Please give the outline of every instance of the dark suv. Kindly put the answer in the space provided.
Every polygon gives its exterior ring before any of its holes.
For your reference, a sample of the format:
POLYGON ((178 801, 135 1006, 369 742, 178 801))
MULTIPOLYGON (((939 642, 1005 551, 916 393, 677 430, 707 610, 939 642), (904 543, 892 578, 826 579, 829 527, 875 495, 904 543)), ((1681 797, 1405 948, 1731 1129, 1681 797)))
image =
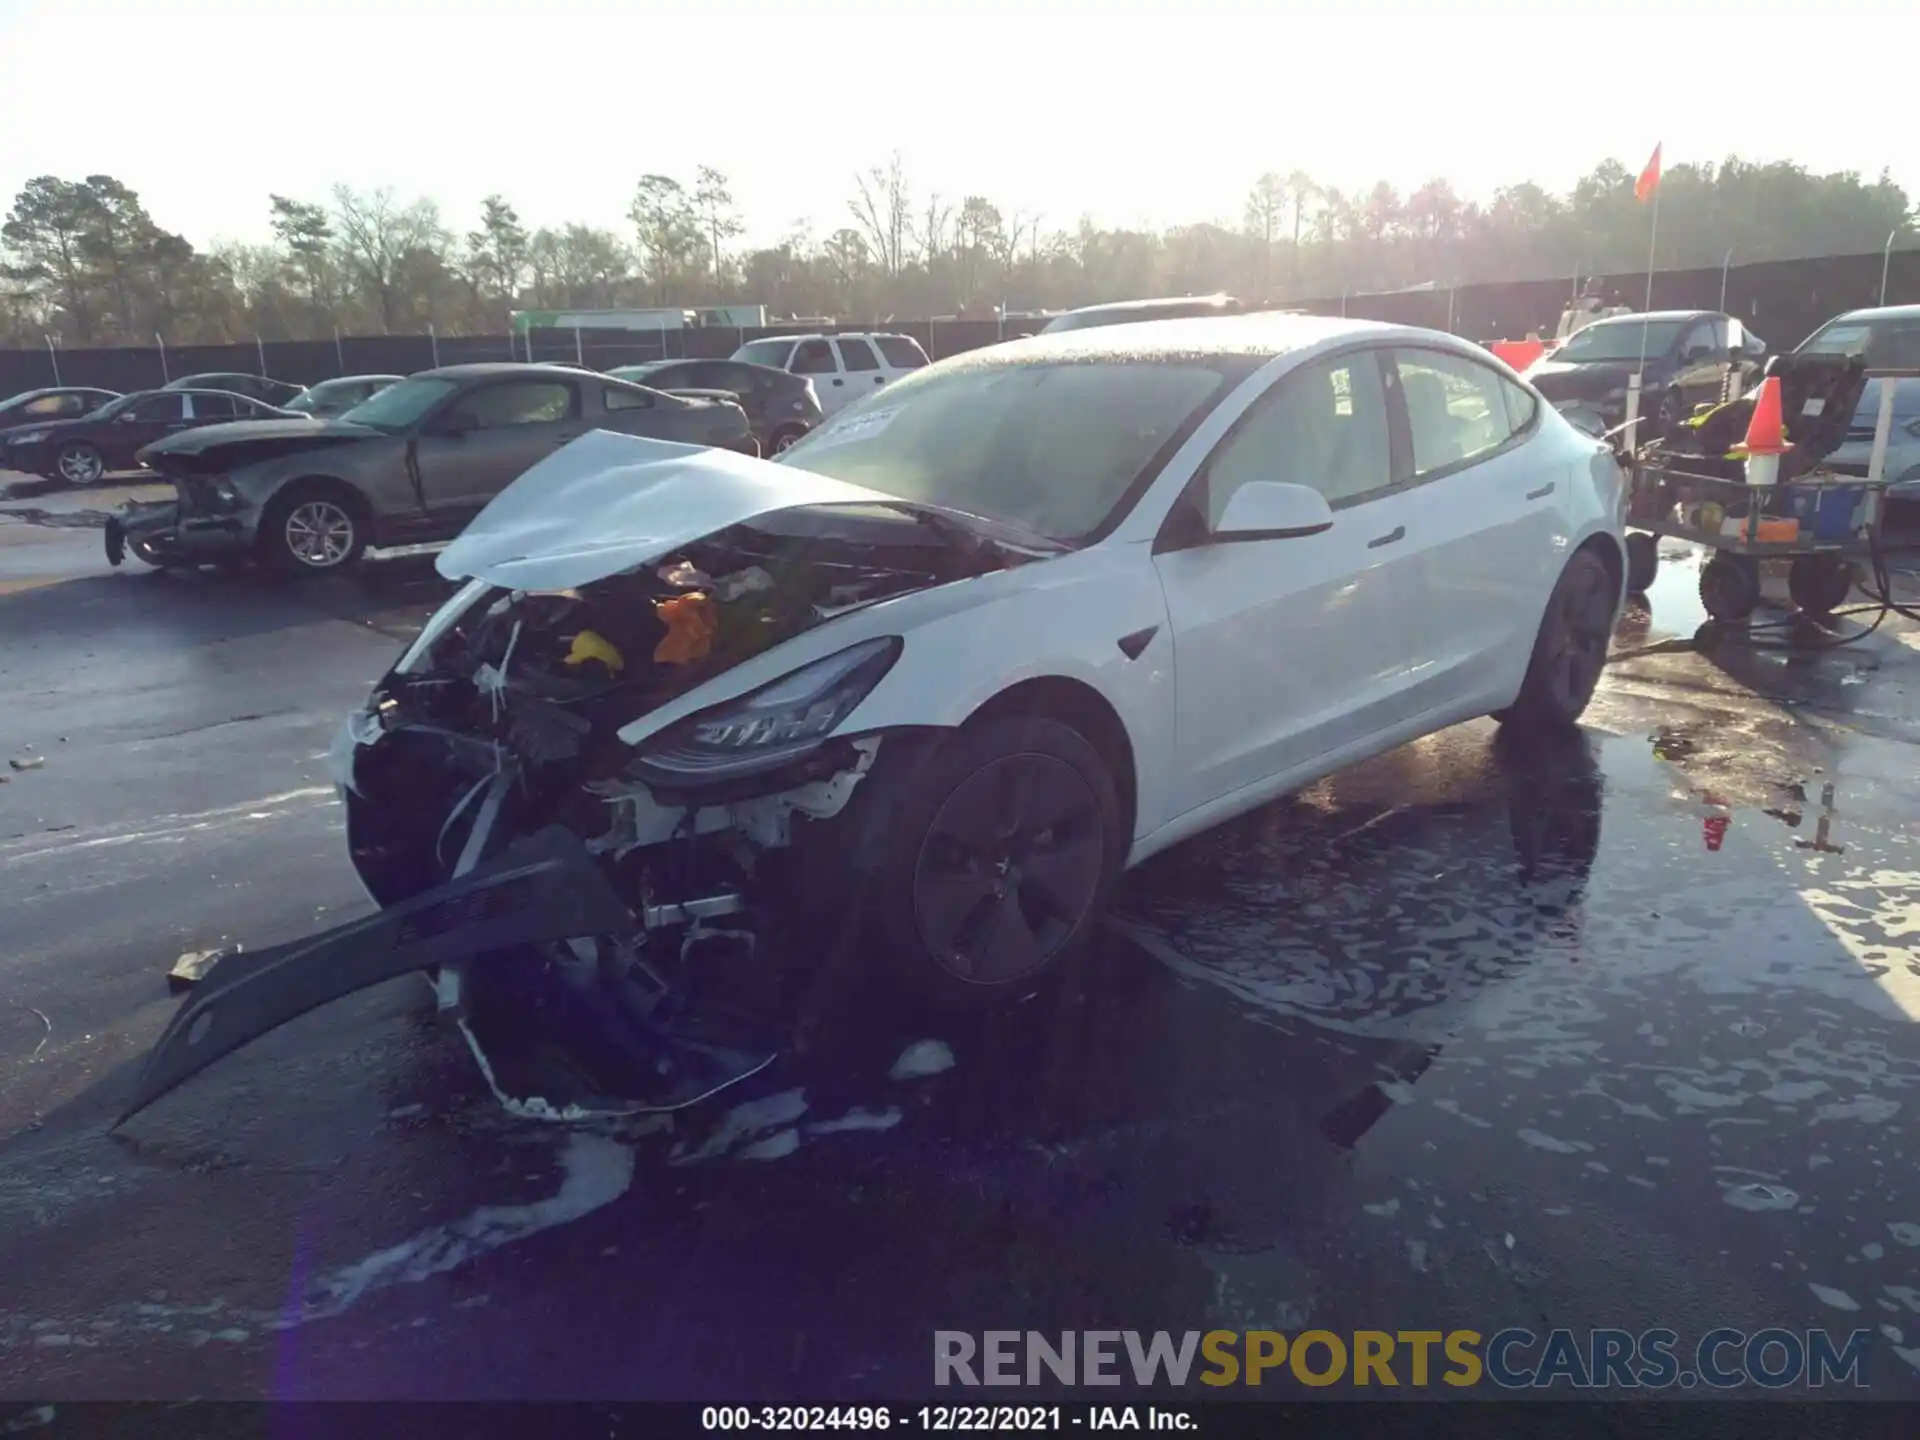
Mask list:
POLYGON ((736 399, 746 413, 763 456, 782 452, 820 423, 824 416, 818 396, 807 376, 768 366, 745 361, 680 359, 651 362, 610 370, 609 375, 670 393, 717 394, 736 399))

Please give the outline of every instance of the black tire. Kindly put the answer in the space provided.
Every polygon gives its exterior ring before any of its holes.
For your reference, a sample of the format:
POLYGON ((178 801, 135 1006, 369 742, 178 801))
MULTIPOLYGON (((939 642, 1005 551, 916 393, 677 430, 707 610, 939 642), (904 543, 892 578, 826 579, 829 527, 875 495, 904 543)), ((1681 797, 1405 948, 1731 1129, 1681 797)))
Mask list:
POLYGON ((766 454, 771 456, 780 454, 803 438, 808 432, 806 427, 789 425, 776 430, 769 439, 766 454))
POLYGON ((1663 436, 1679 426, 1689 415, 1690 411, 1679 391, 1671 389, 1663 393, 1655 414, 1654 427, 1663 436))
POLYGON ((1762 598, 1758 563, 1750 557, 1718 554, 1702 568, 1699 581, 1699 594, 1704 609, 1714 620, 1732 624, 1748 619, 1762 598))
POLYGON ((1061 967, 1089 938, 1124 862, 1126 839, 1115 781, 1098 752, 1074 729, 1050 718, 1004 717, 965 727, 898 782, 907 788, 892 803, 894 844, 873 880, 868 918, 873 955, 912 997, 942 1009, 978 1007, 1024 996, 1061 967))
POLYGON ((1625 537, 1626 569, 1626 590, 1629 595, 1644 595, 1650 588, 1657 574, 1659 559, 1656 537, 1643 532, 1630 532, 1625 537))
POLYGON ((1575 726, 1592 698, 1605 664, 1618 598, 1616 583, 1608 566, 1591 550, 1579 550, 1569 560, 1547 602, 1520 694, 1513 704, 1493 717, 1503 724, 1527 731, 1547 731, 1575 726))
POLYGON ((105 456, 96 446, 85 442, 77 442, 60 447, 56 454, 53 468, 54 477, 68 484, 79 486, 89 486, 98 482, 106 473, 105 456))
POLYGON ((307 576, 344 573, 356 568, 368 543, 369 519, 366 504, 356 493, 338 484, 303 481, 291 485, 275 496, 263 515, 256 538, 263 561, 281 574, 307 576))
POLYGON ((1788 578, 1789 595, 1800 611, 1811 616, 1826 616, 1845 603, 1853 588, 1854 576, 1851 564, 1842 557, 1829 552, 1795 557, 1791 563, 1788 578))

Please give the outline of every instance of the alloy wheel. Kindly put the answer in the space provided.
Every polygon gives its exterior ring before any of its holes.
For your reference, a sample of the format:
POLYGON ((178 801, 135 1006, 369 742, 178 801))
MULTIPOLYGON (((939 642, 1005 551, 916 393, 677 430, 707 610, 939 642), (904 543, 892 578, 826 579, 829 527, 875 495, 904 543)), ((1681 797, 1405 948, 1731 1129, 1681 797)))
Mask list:
POLYGON ((802 436, 791 432, 787 432, 775 438, 771 453, 780 454, 792 448, 802 436))
POLYGON ((913 910, 922 941, 940 966, 962 981, 988 986, 1012 983, 1043 968, 1079 930, 1097 899, 1103 871, 1104 841, 1095 791, 1073 766, 1048 754, 1029 753, 1005 756, 974 772, 957 786, 933 817, 922 843, 913 878, 913 910))
POLYGON ((75 446, 60 452, 57 464, 62 479, 71 484, 80 485, 90 485, 100 479, 104 472, 103 458, 98 451, 89 446, 75 446))
POLYGON ((354 523, 351 516, 337 503, 324 499, 312 499, 299 503, 287 516, 284 532, 288 552, 301 564, 313 569, 328 569, 339 565, 352 550, 355 538, 354 523))

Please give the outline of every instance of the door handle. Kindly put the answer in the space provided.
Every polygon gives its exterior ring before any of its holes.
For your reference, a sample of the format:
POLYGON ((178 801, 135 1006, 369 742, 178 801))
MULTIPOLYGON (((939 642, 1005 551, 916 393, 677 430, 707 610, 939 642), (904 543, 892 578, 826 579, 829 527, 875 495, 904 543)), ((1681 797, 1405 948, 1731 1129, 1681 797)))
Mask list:
POLYGON ((1377 537, 1367 542, 1367 548, 1380 548, 1398 542, 1405 537, 1405 526, 1396 526, 1394 530, 1382 536, 1377 537))
POLYGON ((874 385, 883 385, 886 381, 884 376, 876 376, 874 380, 874 385))
POLYGON ((1527 493, 1524 499, 1531 501, 1542 499, 1550 495, 1555 490, 1555 483, 1551 482, 1544 486, 1527 493))
POLYGON ((832 385, 838 387, 844 385, 844 379, 836 377, 831 381, 832 385))

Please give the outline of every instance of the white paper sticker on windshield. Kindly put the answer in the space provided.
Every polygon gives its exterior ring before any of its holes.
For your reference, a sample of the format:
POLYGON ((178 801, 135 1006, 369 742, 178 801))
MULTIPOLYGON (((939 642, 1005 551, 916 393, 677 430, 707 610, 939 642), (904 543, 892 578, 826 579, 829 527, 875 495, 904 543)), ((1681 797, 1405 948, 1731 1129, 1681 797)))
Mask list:
POLYGON ((1808 398, 1803 407, 1803 417, 1816 417, 1823 413, 1825 401, 1825 397, 1816 396, 1808 398))
POLYGON ((820 430, 810 441, 810 448, 818 449, 872 439, 888 427, 901 409, 896 406, 855 416, 820 430))

